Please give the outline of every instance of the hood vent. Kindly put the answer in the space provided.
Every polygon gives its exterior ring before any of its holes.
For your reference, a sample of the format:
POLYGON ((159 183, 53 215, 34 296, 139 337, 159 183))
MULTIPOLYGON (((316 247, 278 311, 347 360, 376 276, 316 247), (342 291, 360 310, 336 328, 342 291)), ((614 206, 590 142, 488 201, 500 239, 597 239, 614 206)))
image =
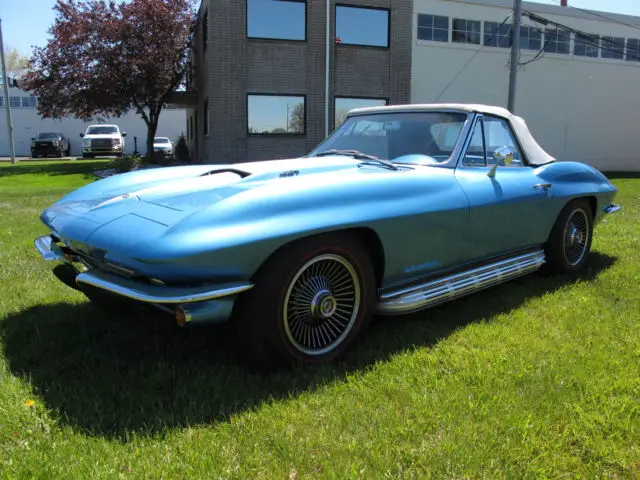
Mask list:
POLYGON ((238 175, 242 178, 245 178, 251 175, 251 172, 249 172, 237 169, 231 168, 221 168, 223 169, 218 169, 209 171, 201 175, 202 176, 207 176, 222 173, 234 173, 238 175))

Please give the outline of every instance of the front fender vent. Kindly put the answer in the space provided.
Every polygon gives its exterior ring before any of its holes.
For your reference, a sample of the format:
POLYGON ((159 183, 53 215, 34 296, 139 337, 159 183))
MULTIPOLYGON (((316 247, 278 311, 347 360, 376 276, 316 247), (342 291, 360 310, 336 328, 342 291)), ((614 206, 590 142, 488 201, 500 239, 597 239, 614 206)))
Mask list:
POLYGON ((301 173, 300 172, 299 170, 290 170, 292 171, 287 171, 280 173, 279 177, 282 178, 292 177, 297 176, 301 173))

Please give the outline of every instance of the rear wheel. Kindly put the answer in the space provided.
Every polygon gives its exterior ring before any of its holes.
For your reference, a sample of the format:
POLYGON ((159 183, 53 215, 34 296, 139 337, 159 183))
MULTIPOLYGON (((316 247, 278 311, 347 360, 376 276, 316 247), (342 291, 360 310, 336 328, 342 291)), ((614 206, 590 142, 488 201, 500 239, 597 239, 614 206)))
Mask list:
POLYGON ((565 273, 579 270, 585 262, 591 249, 593 230, 593 215, 589 202, 584 199, 578 199, 567 204, 558 217, 549 237, 545 250, 547 262, 545 266, 547 271, 557 273, 565 273))
POLYGON ((278 364, 290 364, 294 363, 313 364, 327 362, 339 357, 365 328, 372 316, 375 299, 376 283, 372 262, 363 245, 349 234, 329 234, 297 242, 278 252, 264 264, 254 278, 255 287, 240 297, 234 315, 241 344, 252 365, 269 368, 278 364))

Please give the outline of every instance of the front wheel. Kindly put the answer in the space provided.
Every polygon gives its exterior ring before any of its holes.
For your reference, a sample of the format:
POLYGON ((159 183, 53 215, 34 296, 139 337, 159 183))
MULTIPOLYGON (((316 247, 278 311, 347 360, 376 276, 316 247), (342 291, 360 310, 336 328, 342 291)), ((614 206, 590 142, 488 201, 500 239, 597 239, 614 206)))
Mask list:
POLYGON ((547 262, 545 267, 547 271, 557 273, 566 273, 579 270, 585 262, 591 249, 593 230, 593 214, 589 202, 583 199, 578 199, 567 204, 558 217, 549 237, 545 250, 547 262))
POLYGON ((255 287, 240 297, 234 315, 241 344, 251 364, 265 367, 291 363, 314 364, 328 362, 340 356, 364 329, 372 316, 375 299, 376 283, 373 265, 364 245, 354 238, 345 234, 330 234, 297 242, 276 253, 260 270, 254 278, 255 287))

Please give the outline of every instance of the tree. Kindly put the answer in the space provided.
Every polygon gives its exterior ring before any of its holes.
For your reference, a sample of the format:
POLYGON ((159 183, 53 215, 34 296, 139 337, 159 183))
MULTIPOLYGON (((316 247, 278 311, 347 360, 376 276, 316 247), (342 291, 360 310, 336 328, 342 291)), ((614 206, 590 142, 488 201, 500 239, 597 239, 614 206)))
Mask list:
POLYGON ((293 109, 289 121, 289 132, 302 133, 305 131, 305 108, 304 103, 297 103, 293 109))
POLYGON ((162 110, 170 96, 181 84, 186 72, 190 45, 195 25, 195 13, 193 0, 131 0, 125 3, 97 0, 58 0, 55 6, 56 20, 49 31, 51 38, 45 47, 34 49, 30 70, 24 78, 24 88, 39 98, 38 111, 45 118, 59 118, 69 115, 85 120, 108 116, 118 117, 134 109, 147 125, 147 159, 153 157, 153 142, 162 110))
POLYGON ((6 48, 5 51, 5 57, 7 69, 7 76, 14 78, 20 78, 26 71, 28 67, 29 61, 28 57, 22 55, 17 49, 13 48, 6 48))

